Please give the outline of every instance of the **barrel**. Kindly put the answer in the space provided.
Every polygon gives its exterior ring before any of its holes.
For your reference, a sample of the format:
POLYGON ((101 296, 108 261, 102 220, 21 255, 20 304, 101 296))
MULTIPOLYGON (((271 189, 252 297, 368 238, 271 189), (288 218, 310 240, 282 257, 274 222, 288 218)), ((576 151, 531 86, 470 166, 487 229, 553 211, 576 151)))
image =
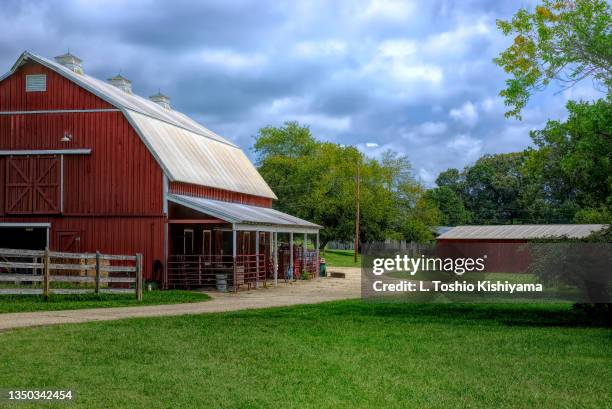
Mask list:
POLYGON ((216 286, 217 290, 221 292, 225 292, 227 288, 227 282, 226 275, 224 274, 216 274, 216 286))

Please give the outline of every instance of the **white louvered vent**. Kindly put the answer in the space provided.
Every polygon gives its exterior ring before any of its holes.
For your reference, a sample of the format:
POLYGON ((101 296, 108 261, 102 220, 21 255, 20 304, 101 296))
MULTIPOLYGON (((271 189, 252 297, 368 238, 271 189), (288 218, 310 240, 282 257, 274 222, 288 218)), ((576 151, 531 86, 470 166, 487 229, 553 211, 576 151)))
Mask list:
POLYGON ((47 77, 43 73, 38 75, 26 75, 26 92, 46 92, 46 81, 47 77))

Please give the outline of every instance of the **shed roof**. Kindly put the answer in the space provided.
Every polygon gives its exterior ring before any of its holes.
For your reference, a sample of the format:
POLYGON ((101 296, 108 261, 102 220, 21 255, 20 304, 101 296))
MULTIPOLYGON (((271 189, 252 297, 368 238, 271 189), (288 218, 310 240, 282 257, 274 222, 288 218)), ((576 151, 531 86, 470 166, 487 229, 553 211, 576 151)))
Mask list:
POLYGON ((233 143, 211 131, 181 112, 164 108, 149 99, 133 94, 127 93, 109 83, 85 74, 79 74, 51 60, 25 51, 13 66, 10 72, 0 77, 0 81, 13 72, 26 60, 33 60, 54 71, 120 109, 130 121, 162 168, 170 181, 184 182, 276 199, 276 196, 241 149, 233 143), (218 153, 223 154, 216 160, 210 159, 218 153))
POLYGON ((583 238, 608 226, 604 224, 554 224, 552 225, 503 225, 469 226, 457 226, 439 236, 437 240, 469 239, 510 240, 532 239, 553 237, 583 238))
POLYGON ((210 215, 230 223, 268 226, 278 228, 283 231, 290 231, 304 229, 319 230, 321 226, 271 208, 262 207, 195 197, 183 195, 170 194, 168 198, 171 202, 190 208, 205 214, 210 215))

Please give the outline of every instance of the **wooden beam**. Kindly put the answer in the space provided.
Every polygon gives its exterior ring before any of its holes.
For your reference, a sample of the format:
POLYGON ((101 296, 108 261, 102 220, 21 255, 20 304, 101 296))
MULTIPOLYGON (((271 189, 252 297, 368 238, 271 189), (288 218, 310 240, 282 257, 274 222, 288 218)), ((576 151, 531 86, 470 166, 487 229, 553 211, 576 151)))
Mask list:
POLYGON ((229 223, 225 221, 220 219, 171 219, 166 222, 169 224, 227 224, 229 223))
POLYGON ((0 150, 0 156, 16 156, 49 155, 86 155, 91 154, 91 149, 60 149, 56 150, 0 150))

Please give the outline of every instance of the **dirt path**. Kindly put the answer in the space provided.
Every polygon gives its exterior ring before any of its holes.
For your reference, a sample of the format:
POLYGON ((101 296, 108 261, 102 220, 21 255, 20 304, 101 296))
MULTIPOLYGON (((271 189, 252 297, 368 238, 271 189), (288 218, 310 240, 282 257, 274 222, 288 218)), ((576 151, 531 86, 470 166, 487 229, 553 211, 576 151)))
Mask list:
POLYGON ((0 314, 0 330, 35 326, 96 321, 103 321, 137 317, 170 316, 231 311, 302 304, 311 304, 329 301, 356 298, 360 297, 360 272, 358 268, 332 268, 331 270, 345 273, 347 278, 322 278, 314 280, 297 282, 286 285, 283 281, 279 281, 279 287, 232 293, 209 293, 213 299, 206 302, 135 307, 127 307, 35 312, 0 314))

